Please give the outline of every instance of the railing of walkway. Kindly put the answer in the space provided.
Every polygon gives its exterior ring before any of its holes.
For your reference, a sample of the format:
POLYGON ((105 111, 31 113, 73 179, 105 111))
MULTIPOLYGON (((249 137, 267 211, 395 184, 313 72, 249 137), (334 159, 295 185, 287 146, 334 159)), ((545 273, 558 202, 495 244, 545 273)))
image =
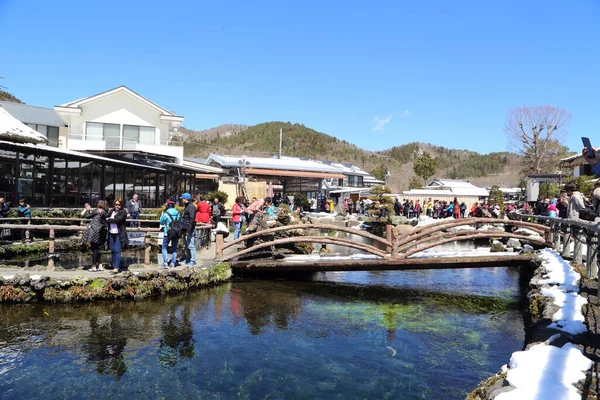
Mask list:
MULTIPOLYGON (((26 230, 26 242, 31 244, 31 238, 30 231, 41 231, 48 232, 48 263, 47 270, 51 271, 55 269, 55 248, 56 232, 81 232, 87 229, 87 224, 92 220, 77 218, 51 217, 33 217, 31 218, 4 218, 0 220, 0 232, 6 229, 15 230, 26 230), (50 224, 37 225, 31 223, 38 221, 45 221, 66 222, 79 223, 79 225, 48 225, 50 224), (7 224, 6 221, 21 222, 21 224, 7 224)), ((140 232, 144 233, 144 266, 148 268, 150 264, 151 243, 152 235, 161 232, 163 228, 159 227, 155 228, 129 227, 125 227, 128 233, 135 232, 140 232)), ((196 224, 196 230, 201 235, 204 231, 208 231, 209 237, 213 226, 209 224, 196 224)), ((138 220, 127 220, 127 222, 134 222, 159 224, 159 220, 138 220)))
POLYGON ((550 240, 553 244, 554 250, 560 253, 563 258, 571 258, 571 243, 573 244, 572 259, 573 263, 578 264, 582 264, 583 260, 583 246, 586 245, 586 276, 591 279, 598 279, 598 244, 600 232, 600 223, 586 221, 578 219, 571 219, 514 213, 510 215, 523 220, 534 221, 541 226, 545 226, 550 228, 550 240))

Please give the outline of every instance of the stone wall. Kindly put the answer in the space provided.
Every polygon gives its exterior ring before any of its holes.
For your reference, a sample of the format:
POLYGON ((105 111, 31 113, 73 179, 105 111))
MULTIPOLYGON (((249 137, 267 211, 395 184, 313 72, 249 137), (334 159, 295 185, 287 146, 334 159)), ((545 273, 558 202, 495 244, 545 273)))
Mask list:
POLYGON ((229 280, 232 275, 231 267, 226 263, 219 263, 207 269, 187 268, 180 270, 173 270, 163 271, 153 270, 121 274, 108 278, 88 278, 79 276, 67 280, 53 279, 47 276, 23 274, 14 276, 9 279, 0 277, 0 302, 11 303, 41 302, 60 303, 129 298, 134 299, 141 299, 171 293, 179 292, 229 280))

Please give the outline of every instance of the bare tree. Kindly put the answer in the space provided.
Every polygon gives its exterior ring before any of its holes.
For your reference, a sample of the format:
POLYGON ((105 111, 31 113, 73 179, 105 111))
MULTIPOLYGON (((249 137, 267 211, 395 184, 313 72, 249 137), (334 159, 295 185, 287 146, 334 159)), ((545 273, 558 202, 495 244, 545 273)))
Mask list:
POLYGON ((567 149, 562 143, 568 132, 568 126, 572 116, 564 109, 552 106, 537 106, 535 107, 524 107, 516 108, 508 112, 504 130, 507 135, 509 146, 524 158, 524 172, 533 173, 551 172, 557 170, 559 158, 565 155, 567 149))

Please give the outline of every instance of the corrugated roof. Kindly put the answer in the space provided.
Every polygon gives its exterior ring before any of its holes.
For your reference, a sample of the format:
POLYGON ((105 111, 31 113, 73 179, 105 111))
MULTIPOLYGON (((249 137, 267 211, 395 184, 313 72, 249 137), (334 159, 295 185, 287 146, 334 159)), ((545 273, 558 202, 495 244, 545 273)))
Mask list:
POLYGON ((302 171, 336 173, 343 173, 342 169, 328 166, 318 162, 310 160, 302 160, 298 158, 292 158, 282 157, 281 159, 277 158, 246 157, 238 156, 227 156, 210 154, 206 163, 214 162, 225 168, 235 168, 240 167, 240 163, 242 159, 247 162, 246 167, 262 169, 287 170, 302 171))
POLYGON ((14 117, 23 123, 27 123, 59 127, 66 126, 62 120, 53 109, 33 106, 17 103, 2 101, 0 101, 0 106, 4 108, 9 113, 14 117))

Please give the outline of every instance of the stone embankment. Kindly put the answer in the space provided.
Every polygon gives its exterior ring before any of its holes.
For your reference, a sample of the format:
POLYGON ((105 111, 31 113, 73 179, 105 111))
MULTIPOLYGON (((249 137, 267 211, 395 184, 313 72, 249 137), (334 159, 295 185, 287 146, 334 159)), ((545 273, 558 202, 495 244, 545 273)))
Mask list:
POLYGON ((580 266, 572 267, 550 250, 546 250, 536 262, 537 266, 530 281, 525 316, 526 337, 524 351, 513 353, 509 364, 503 367, 498 373, 484 381, 468 395, 466 399, 475 400, 529 398, 560 399, 574 398, 597 399, 600 392, 600 383, 598 379, 600 370, 600 315, 598 303, 598 281, 584 277, 585 269, 580 266), (549 261, 560 265, 553 271, 549 269, 549 261), (579 368, 575 367, 578 361, 583 366, 579 368))
POLYGON ((229 280, 232 274, 231 269, 227 263, 219 263, 209 268, 189 268, 166 270, 146 270, 122 273, 108 277, 89 277, 80 275, 64 278, 49 275, 19 274, 11 276, 0 276, 0 302, 13 303, 40 302, 61 303, 116 299, 141 299, 171 293, 182 292, 188 290, 222 282, 229 280))

